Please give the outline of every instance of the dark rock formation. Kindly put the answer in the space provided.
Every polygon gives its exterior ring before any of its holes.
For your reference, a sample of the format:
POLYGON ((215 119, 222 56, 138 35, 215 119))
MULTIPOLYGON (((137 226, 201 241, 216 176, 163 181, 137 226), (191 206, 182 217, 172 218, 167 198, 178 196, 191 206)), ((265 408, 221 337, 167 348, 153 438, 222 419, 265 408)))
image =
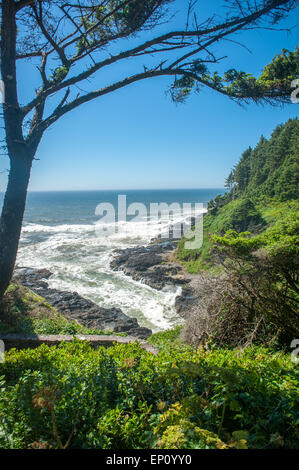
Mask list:
POLYGON ((190 286, 183 288, 182 291, 181 295, 177 296, 175 300, 175 307, 177 312, 184 318, 185 318, 189 315, 188 314, 197 300, 197 298, 194 292, 194 289, 190 286))
POLYGON ((117 332, 123 332, 135 337, 143 339, 148 338, 152 333, 150 329, 144 327, 140 327, 136 318, 132 318, 123 313, 121 309, 113 307, 109 308, 100 307, 95 303, 82 297, 76 292, 67 292, 49 288, 46 280, 53 274, 45 269, 38 270, 27 268, 16 268, 14 277, 23 285, 30 288, 34 292, 43 297, 66 318, 69 320, 75 320, 82 325, 91 329, 106 330, 117 332))
POLYGON ((115 256, 111 263, 112 270, 121 270, 127 275, 131 277, 135 280, 141 281, 153 288, 160 290, 167 285, 183 285, 189 282, 182 272, 182 267, 178 264, 169 261, 169 256, 177 245, 177 241, 167 241, 155 240, 149 246, 136 247, 115 251, 115 256))
POLYGON ((176 247, 178 240, 164 241, 160 239, 155 239, 150 245, 141 247, 115 251, 115 256, 111 263, 112 270, 121 270, 127 275, 132 277, 133 279, 142 281, 151 287, 160 290, 169 285, 178 285, 182 286, 181 294, 176 297, 175 304, 175 309, 182 318, 186 319, 190 316, 191 312, 197 311, 200 301, 200 296, 202 280, 200 276, 196 274, 190 274, 183 270, 182 266, 172 261, 172 254, 176 247))

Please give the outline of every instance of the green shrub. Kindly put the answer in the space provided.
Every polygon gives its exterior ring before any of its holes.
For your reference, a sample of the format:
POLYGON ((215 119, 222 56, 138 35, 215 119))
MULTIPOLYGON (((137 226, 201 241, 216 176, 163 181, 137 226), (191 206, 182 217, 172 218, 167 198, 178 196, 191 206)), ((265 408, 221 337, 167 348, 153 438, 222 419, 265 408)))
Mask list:
POLYGON ((265 226, 265 222, 262 216, 260 209, 255 207, 249 198, 242 198, 230 202, 216 211, 214 214, 209 213, 204 216, 203 223, 203 245, 200 249, 188 250, 184 248, 185 239, 180 240, 176 254, 177 259, 184 262, 187 268, 190 273, 196 273, 201 270, 218 271, 213 265, 212 252, 212 244, 211 237, 215 234, 223 234, 229 230, 235 230, 239 232, 245 231, 249 229, 255 231, 259 231, 265 226))
POLYGON ((38 349, 8 352, 4 363, 0 365, 1 388, 0 405, 0 448, 54 448, 67 446, 73 448, 164 448, 168 446, 183 448, 211 448, 239 446, 258 447, 298 447, 298 415, 299 411, 298 388, 298 371, 287 355, 254 347, 244 351, 231 351, 221 350, 208 352, 176 347, 166 347, 166 342, 157 356, 147 353, 137 343, 126 345, 116 345, 108 349, 100 348, 95 352, 86 342, 75 341, 55 347, 42 346, 38 349), (173 417, 172 409, 179 411, 173 417))

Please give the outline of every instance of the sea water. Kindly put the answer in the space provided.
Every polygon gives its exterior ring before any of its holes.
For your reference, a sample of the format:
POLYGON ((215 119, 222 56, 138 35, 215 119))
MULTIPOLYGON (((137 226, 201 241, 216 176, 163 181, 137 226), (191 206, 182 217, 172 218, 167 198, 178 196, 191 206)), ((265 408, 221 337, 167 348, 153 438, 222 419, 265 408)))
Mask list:
MULTIPOLYGON (((122 221, 116 224, 116 232, 106 236, 95 229, 99 220, 94 211, 98 204, 109 203, 115 208, 116 222, 118 215, 118 195, 126 195, 127 205, 138 202, 149 208, 151 203, 206 203, 217 195, 223 193, 223 189, 179 190, 97 191, 39 192, 30 192, 28 197, 17 261, 18 266, 49 269, 53 274, 49 281, 49 286, 61 290, 74 291, 104 307, 119 307, 128 315, 137 318, 140 325, 148 327, 155 331, 166 330, 182 321, 174 309, 175 298, 180 292, 180 287, 168 286, 160 292, 125 275, 120 271, 113 271, 110 267, 110 262, 116 249, 121 249, 149 244, 150 240, 167 229, 167 222, 146 220, 130 221, 122 221)), ((181 219, 181 213, 175 213, 172 222, 181 219)))

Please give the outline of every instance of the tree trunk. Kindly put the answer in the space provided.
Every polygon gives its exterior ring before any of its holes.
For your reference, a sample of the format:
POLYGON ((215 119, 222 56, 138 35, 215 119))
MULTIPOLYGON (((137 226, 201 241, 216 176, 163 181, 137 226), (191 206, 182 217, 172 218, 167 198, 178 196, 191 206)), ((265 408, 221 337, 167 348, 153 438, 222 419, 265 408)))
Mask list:
MULTIPOLYGON (((23 122, 24 116, 19 105, 17 86, 16 59, 16 42, 17 32, 16 21, 17 3, 13 0, 2 0, 1 5, 2 12, 1 33, 1 77, 4 84, 4 95, 3 110, 8 154, 10 159, 10 173, 0 221, 0 300, 4 294, 11 280, 16 259, 26 200, 27 191, 33 158, 36 152, 42 133, 37 134, 34 142, 25 141, 23 134, 23 122)), ((40 108, 36 108, 36 119, 41 119, 44 102, 40 108)))
POLYGON ((12 276, 17 254, 18 247, 26 201, 27 190, 28 186, 33 158, 29 153, 22 152, 22 154, 17 156, 10 156, 10 160, 11 164, 9 178, 0 221, 0 300, 9 285, 12 276))

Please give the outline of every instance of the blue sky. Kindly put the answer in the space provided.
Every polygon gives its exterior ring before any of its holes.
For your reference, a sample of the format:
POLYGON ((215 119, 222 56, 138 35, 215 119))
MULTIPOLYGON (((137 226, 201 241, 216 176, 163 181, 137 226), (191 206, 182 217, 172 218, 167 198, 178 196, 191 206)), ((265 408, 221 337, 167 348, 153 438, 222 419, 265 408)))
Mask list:
MULTIPOLYGON (((137 83, 85 105, 61 119, 45 134, 33 166, 30 190, 144 189, 181 188, 202 188, 223 187, 225 178, 242 153, 249 145, 254 146, 262 133, 268 138, 276 125, 298 115, 299 104, 292 104, 283 108, 264 107, 253 105, 242 107, 215 92, 204 90, 198 95, 192 95, 184 105, 175 106, 165 92, 172 80, 165 78, 156 78, 137 83)), ((229 55, 220 67, 220 71, 234 67, 258 75, 265 65, 283 48, 293 50, 298 43, 299 19, 298 9, 281 26, 295 26, 291 33, 272 31, 249 31, 239 34, 236 39, 243 42, 252 52, 229 42, 223 43, 216 49, 218 56, 229 55)), ((24 99, 30 96, 30 89, 35 87, 35 74, 28 64, 18 68, 26 85, 19 93, 24 99)), ((111 77, 117 79, 137 69, 126 63, 112 68, 111 77)), ((183 6, 186 2, 178 0, 176 6, 181 8, 173 24, 177 25, 184 20, 183 6)), ((220 2, 200 2, 202 15, 220 2)), ((5 173, 0 173, 0 192, 5 189, 6 178, 5 173)), ((0 170, 8 167, 8 158, 1 157, 0 170)))

